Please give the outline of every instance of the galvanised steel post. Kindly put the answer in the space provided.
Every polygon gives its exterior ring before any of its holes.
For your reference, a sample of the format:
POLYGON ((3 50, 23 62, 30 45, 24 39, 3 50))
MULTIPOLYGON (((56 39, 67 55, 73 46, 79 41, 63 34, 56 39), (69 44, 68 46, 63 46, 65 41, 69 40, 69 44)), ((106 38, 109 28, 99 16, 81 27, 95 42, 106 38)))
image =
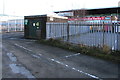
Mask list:
POLYGON ((17 31, 16 27, 17 28, 16 17, 15 19, 15 23, 14 21, 15 25, 15 33, 17 31))
POLYGON ((102 26, 103 28, 103 48, 104 46, 104 38, 105 34, 104 27, 104 21, 102 26))
POLYGON ((9 17, 8 15, 7 26, 7 32, 9 32, 9 17))
POLYGON ((67 40, 69 43, 69 23, 67 21, 67 40))
POLYGON ((117 50, 119 49, 118 46, 118 38, 119 40, 118 35, 118 21, 116 26, 117 28, 116 32, 117 30, 117 39, 116 42, 117 40, 116 44, 117 50))

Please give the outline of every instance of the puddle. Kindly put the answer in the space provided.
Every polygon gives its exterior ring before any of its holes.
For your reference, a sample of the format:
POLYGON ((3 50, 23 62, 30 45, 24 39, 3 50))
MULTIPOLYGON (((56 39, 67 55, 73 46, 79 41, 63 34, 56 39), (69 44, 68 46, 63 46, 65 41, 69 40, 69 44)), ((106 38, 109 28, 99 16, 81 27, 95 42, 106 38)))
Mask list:
POLYGON ((11 53, 7 53, 7 55, 12 62, 16 62, 17 60, 15 56, 11 53))
POLYGON ((11 67, 12 72, 18 74, 18 73, 23 75, 28 78, 35 78, 30 72, 29 70, 28 70, 20 64, 18 64, 17 59, 14 55, 13 53, 7 53, 7 55, 12 62, 15 62, 11 64, 9 64, 10 69, 11 67))
POLYGON ((9 64, 9 65, 12 70, 12 72, 21 74, 27 77, 28 78, 36 78, 29 72, 31 71, 28 71, 25 67, 19 66, 16 64, 9 64))

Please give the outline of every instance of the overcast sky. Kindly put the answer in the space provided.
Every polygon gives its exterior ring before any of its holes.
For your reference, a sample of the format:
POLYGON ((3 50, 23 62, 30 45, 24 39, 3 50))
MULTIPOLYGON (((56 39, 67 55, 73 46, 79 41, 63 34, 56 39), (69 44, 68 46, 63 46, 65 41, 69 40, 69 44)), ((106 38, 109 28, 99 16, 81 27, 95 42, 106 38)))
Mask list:
POLYGON ((3 8, 4 10, 4 12, 5 14, 14 15, 22 16, 27 15, 37 15, 44 14, 48 13, 49 14, 53 12, 54 11, 68 10, 75 9, 88 8, 86 9, 96 8, 100 8, 113 7, 117 7, 118 5, 118 3, 120 0, 0 0, 0 14, 4 13, 3 12, 3 8), (4 9, 3 6, 3 2, 4 4, 4 9))

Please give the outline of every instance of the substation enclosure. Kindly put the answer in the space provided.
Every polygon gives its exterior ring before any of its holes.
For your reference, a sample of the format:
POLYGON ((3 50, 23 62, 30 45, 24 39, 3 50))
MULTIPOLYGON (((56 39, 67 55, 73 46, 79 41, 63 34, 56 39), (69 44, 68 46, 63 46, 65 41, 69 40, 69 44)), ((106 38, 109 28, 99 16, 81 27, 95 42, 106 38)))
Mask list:
POLYGON ((47 32, 46 27, 47 23, 61 23, 69 21, 68 20, 68 18, 66 17, 57 16, 45 15, 35 15, 33 16, 24 16, 24 36, 25 38, 40 39, 46 39, 46 35, 47 33, 46 30, 47 32))

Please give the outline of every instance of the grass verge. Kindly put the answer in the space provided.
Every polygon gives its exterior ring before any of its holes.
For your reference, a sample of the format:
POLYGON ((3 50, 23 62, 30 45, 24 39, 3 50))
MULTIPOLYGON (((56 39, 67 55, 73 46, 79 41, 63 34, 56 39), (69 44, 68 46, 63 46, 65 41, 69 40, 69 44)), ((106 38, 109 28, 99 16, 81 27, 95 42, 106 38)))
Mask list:
POLYGON ((67 50, 79 53, 91 56, 103 59, 115 62, 120 62, 120 51, 114 51, 110 50, 108 46, 104 46, 103 48, 93 47, 91 47, 79 44, 74 44, 66 42, 64 42, 58 39, 54 39, 50 38, 49 40, 38 40, 37 42, 41 44, 44 44, 52 46, 61 48, 67 50))

